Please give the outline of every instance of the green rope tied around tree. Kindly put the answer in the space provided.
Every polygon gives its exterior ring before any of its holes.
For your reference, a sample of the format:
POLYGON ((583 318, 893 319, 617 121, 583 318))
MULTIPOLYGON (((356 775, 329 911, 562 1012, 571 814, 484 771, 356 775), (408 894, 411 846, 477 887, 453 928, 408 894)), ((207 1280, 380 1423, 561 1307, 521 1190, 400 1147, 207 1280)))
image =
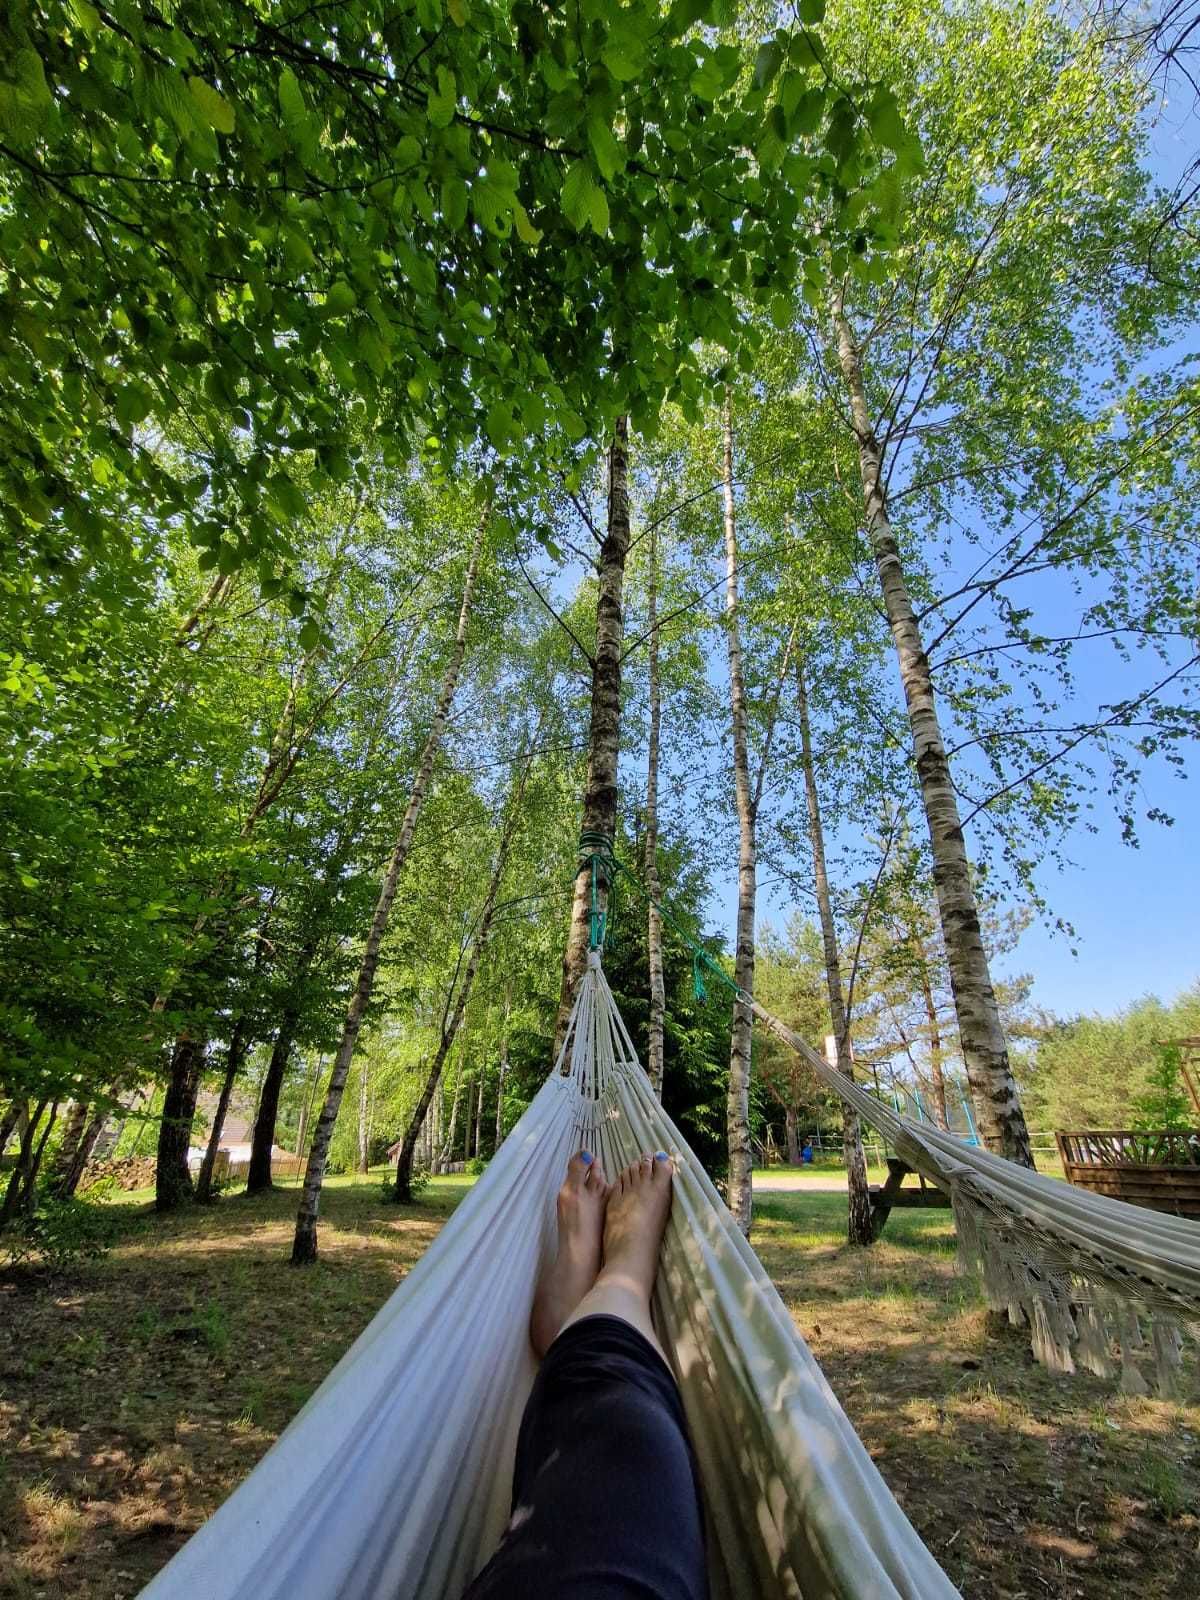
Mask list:
POLYGON ((623 874, 646 902, 656 908, 663 919, 693 954, 693 991, 695 999, 703 1004, 708 998, 704 977, 706 972, 712 974, 731 990, 737 1000, 749 1005, 751 998, 699 942, 688 933, 660 901, 651 895, 638 876, 615 855, 611 839, 602 832, 584 830, 580 837, 580 864, 589 864, 591 873, 591 900, 589 950, 603 950, 609 917, 600 902, 600 888, 610 889, 617 874, 623 874))
POLYGON ((580 836, 579 854, 580 864, 587 864, 590 869, 590 892, 589 951, 602 950, 607 932, 608 916, 601 902, 601 891, 610 889, 616 870, 616 862, 611 839, 601 831, 583 830, 580 836))

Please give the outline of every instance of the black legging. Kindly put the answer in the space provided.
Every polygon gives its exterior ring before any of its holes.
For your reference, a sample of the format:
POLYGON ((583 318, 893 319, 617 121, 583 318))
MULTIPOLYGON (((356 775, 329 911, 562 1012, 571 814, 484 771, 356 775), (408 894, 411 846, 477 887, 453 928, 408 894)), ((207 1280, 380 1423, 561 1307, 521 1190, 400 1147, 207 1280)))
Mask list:
POLYGON ((524 1414, 516 1451, 512 1518, 498 1550, 467 1591, 466 1600, 707 1600, 703 1523, 696 1471, 677 1387, 661 1357, 641 1334, 619 1318, 600 1314, 570 1325, 553 1343, 541 1367, 524 1414))

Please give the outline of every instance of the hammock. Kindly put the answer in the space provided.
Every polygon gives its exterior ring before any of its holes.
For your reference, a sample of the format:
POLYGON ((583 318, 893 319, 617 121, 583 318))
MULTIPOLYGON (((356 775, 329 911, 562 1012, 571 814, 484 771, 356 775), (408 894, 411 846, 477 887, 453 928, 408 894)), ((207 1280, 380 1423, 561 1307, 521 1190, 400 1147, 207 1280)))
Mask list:
POLYGON ((612 1175, 646 1150, 667 1149, 677 1164, 675 1192, 655 1301, 655 1319, 680 1386, 703 1481, 713 1599, 948 1600, 958 1594, 910 1526, 854 1432, 766 1274, 699 1164, 655 1099, 594 953, 581 983, 558 1067, 440 1235, 254 1472, 143 1592, 153 1600, 454 1600, 491 1554, 507 1520, 516 1432, 535 1371, 526 1328, 537 1276, 555 1243, 554 1198, 569 1156, 582 1145, 597 1152, 612 1175))
POLYGON ((980 1271, 987 1301, 1017 1324, 1028 1322, 1034 1355, 1051 1370, 1070 1373, 1080 1365, 1102 1379, 1120 1375, 1122 1390, 1136 1395, 1150 1392, 1141 1365, 1148 1364, 1160 1395, 1177 1399, 1184 1328, 1200 1339, 1200 1224, 1076 1188, 993 1155, 898 1113, 849 1079, 756 1002, 749 1001, 757 1017, 810 1065, 815 1075, 884 1136, 904 1162, 950 1195, 961 1257, 980 1271))

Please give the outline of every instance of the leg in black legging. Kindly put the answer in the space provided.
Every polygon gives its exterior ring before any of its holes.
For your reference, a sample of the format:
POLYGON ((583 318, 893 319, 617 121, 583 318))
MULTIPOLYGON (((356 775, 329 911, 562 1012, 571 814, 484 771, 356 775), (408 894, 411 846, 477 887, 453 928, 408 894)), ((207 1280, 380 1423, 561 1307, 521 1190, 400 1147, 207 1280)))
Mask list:
POLYGON ((497 1553, 468 1590, 469 1600, 703 1600, 707 1595, 702 1514, 697 1478, 677 1385, 656 1349, 630 1323, 611 1315, 592 1315, 569 1323, 548 1351, 524 1415, 516 1454, 512 1519, 497 1553))

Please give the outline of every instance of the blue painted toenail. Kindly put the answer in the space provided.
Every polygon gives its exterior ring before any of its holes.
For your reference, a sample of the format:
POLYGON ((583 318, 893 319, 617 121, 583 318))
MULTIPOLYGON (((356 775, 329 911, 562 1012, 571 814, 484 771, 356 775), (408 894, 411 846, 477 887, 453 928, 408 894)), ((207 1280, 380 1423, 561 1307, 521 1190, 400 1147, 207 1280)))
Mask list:
POLYGON ((667 1161, 669 1158, 666 1152, 660 1151, 655 1154, 655 1159, 659 1161, 667 1161))
POLYGON ((586 1150, 582 1150, 580 1153, 580 1158, 585 1165, 591 1165, 594 1159, 592 1153, 586 1150))

